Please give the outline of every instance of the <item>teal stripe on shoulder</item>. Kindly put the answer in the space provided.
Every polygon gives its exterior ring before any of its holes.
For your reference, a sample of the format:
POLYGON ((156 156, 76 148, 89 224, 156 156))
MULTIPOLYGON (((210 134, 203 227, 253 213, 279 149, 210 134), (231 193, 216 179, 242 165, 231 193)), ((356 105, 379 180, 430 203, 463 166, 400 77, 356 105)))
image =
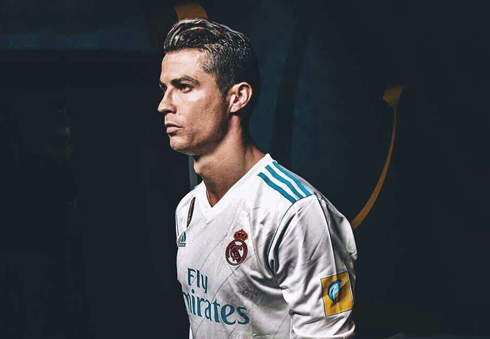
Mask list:
POLYGON ((259 173, 258 176, 264 180, 269 186, 278 192, 282 195, 292 203, 294 204, 296 201, 296 199, 294 198, 281 188, 274 183, 263 173, 259 173))
POLYGON ((270 166, 271 165, 267 165, 266 168, 271 174, 274 178, 288 186, 289 189, 300 199, 304 198, 303 197, 303 195, 301 195, 291 183, 291 182, 287 180, 281 176, 276 173, 270 166))
POLYGON ((275 167, 279 170, 284 174, 294 181, 297 186, 301 189, 306 196, 310 196, 312 194, 299 182, 300 181, 296 178, 285 169, 279 164, 278 165, 277 161, 274 161, 273 163, 275 167))

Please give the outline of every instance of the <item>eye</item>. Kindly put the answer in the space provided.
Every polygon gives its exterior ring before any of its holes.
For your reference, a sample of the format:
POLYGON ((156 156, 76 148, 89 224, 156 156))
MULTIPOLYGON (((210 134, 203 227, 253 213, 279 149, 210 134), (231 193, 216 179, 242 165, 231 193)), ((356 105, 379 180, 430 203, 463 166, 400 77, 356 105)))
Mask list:
POLYGON ((159 85, 159 86, 163 94, 165 94, 166 90, 167 90, 167 86, 160 84, 159 85))
POLYGON ((185 93, 190 91, 193 88, 189 85, 184 83, 180 84, 179 83, 178 89, 179 87, 179 90, 185 93))

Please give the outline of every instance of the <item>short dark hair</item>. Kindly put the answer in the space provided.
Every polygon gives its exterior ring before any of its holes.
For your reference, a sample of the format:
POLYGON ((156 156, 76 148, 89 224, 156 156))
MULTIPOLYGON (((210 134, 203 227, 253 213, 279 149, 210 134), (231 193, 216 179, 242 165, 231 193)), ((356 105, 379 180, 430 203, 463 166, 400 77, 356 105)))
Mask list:
POLYGON ((203 70, 209 74, 215 74, 218 87, 221 93, 225 96, 230 88, 235 84, 241 82, 246 82, 250 84, 253 90, 253 94, 249 104, 244 108, 248 112, 247 117, 251 114, 256 105, 259 96, 261 84, 257 58, 249 40, 244 34, 231 29, 225 25, 200 18, 198 19, 186 19, 179 21, 172 27, 167 36, 164 45, 164 52, 165 54, 186 49, 196 49, 208 54, 208 58, 203 65, 203 70))

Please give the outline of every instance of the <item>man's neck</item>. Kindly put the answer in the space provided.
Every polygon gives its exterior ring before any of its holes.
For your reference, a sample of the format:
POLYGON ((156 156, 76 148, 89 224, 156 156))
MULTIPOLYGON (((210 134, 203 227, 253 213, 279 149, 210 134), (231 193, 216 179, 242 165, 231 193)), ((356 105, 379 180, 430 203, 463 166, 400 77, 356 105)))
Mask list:
POLYGON ((208 200, 211 206, 214 206, 239 179, 243 177, 264 155, 252 142, 244 142, 230 147, 222 147, 217 149, 211 154, 203 155, 198 157, 194 157, 194 168, 197 174, 201 176, 206 186, 208 200))

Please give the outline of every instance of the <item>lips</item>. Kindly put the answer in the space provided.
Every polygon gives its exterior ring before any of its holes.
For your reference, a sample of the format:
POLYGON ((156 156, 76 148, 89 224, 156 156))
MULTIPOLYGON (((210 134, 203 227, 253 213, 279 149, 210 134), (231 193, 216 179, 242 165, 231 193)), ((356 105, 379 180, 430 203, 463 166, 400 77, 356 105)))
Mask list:
POLYGON ((175 124, 171 123, 165 123, 166 130, 167 134, 170 134, 176 132, 177 130, 181 128, 181 127, 175 124))

